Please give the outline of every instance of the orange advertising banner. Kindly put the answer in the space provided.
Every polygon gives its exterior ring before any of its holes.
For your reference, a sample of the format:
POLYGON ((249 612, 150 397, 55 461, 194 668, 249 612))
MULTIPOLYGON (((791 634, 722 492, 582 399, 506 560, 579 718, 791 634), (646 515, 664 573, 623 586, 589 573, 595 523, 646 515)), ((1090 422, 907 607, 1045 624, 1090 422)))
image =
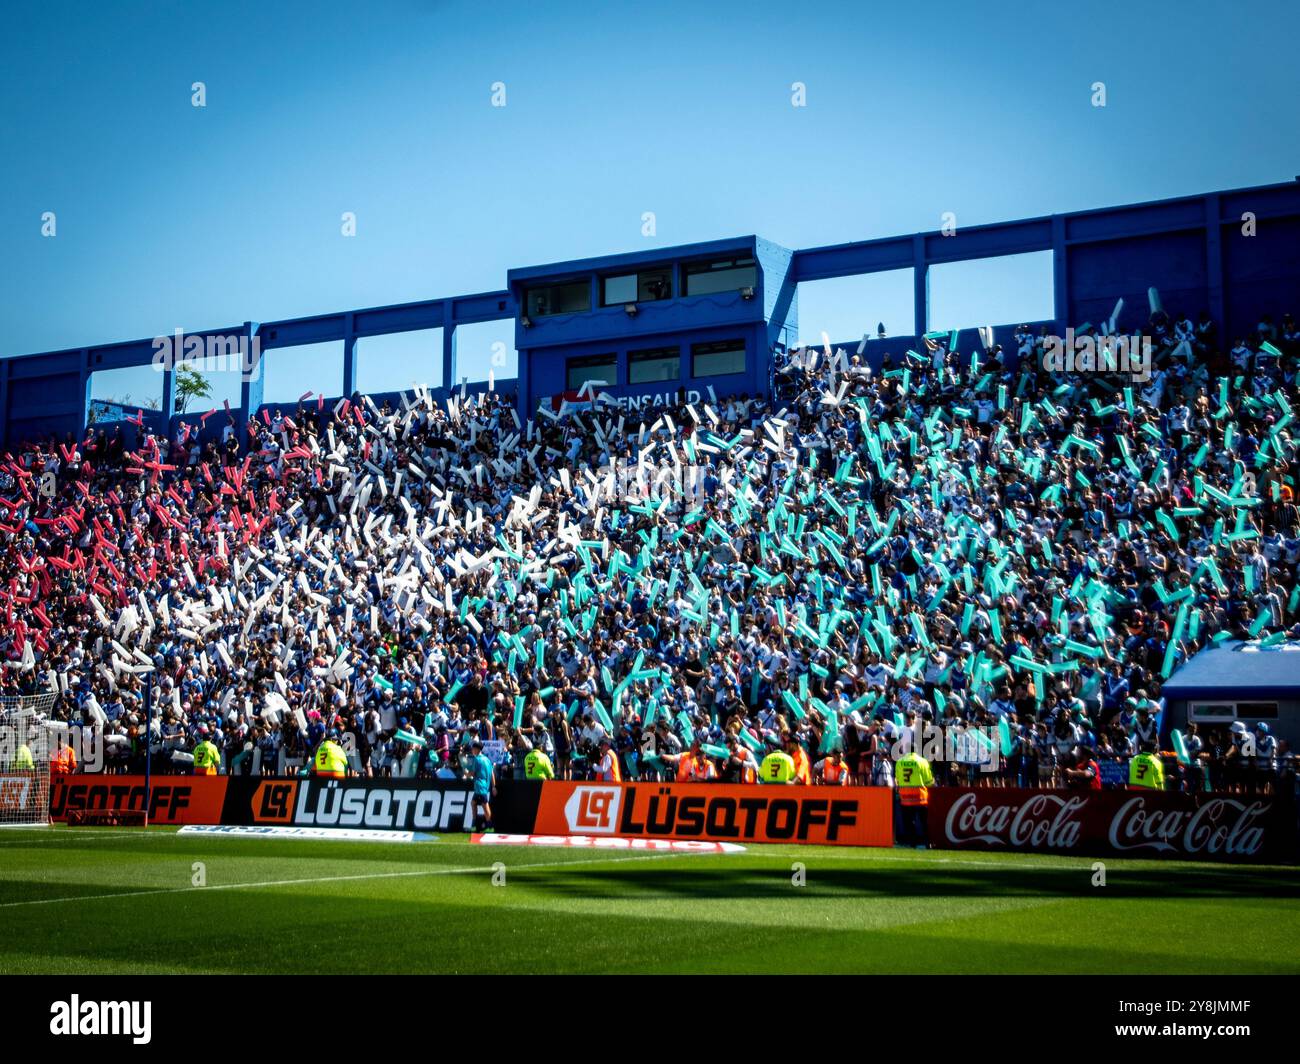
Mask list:
POLYGON ((71 811, 146 811, 150 823, 183 825, 190 824, 221 824, 228 778, 219 776, 158 776, 153 779, 149 788, 147 810, 145 780, 143 776, 75 774, 68 776, 52 776, 50 783, 50 814, 53 821, 63 821, 71 811))
POLYGON ((549 781, 543 783, 533 833, 543 835, 651 837, 761 843, 802 843, 888 847, 893 845, 892 792, 889 788, 663 783, 604 783, 549 781))

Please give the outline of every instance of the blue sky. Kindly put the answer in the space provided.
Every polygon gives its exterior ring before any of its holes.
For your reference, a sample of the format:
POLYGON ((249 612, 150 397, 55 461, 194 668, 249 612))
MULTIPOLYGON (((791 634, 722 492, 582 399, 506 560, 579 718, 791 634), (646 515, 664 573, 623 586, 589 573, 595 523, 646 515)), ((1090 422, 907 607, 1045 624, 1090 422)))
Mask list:
MULTIPOLYGON (((0 352, 5 355, 496 289, 510 267, 754 232, 793 248, 937 228, 946 210, 964 225, 1289 179, 1300 173, 1296 142, 1300 68, 1282 53, 1300 29, 1296 4, 1271 3, 1047 4, 678 3, 532 4, 374 0, 366 4, 232 2, 9 5, 0 42, 0 238, 6 262, 0 352), (42 212, 57 213, 57 237, 41 236, 42 212), (191 107, 192 82, 206 83, 207 107, 191 107), (1092 82, 1106 82, 1107 107, 1091 106, 1092 82), (507 107, 491 107, 491 84, 506 83, 507 107), (357 236, 340 236, 342 212, 356 213, 357 236), (790 106, 794 81, 806 83, 807 107, 790 106), (644 211, 656 214, 656 235, 641 235, 644 211)), ((1035 316, 1051 304, 1042 262, 932 277, 933 325, 965 325, 1035 316)), ((801 291, 801 332, 850 339, 883 319, 893 333, 910 331, 910 279, 904 273, 801 291)), ((361 384, 376 390, 432 378, 437 337, 416 336, 361 354, 361 384)), ((339 353, 283 352, 268 377, 268 399, 291 399, 308 389, 339 391, 339 353)), ((482 374, 492 339, 512 337, 508 323, 461 337, 462 370, 482 374)), ((158 381, 137 376, 94 386, 141 400, 158 381)))

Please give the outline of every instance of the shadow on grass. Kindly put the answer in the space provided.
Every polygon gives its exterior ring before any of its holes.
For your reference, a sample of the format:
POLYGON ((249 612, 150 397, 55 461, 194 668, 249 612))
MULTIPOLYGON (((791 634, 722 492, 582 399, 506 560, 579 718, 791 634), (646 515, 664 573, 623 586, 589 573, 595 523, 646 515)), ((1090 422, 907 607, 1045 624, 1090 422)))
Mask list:
POLYGON ((569 897, 739 899, 791 899, 793 893, 806 898, 851 897, 1089 897, 1163 899, 1188 898, 1300 898, 1300 873, 1251 871, 1247 880, 1241 868, 1219 870, 1174 868, 1131 871, 1118 864, 1107 865, 1105 888, 1093 885, 1093 872, 1087 864, 1074 868, 955 868, 951 866, 850 869, 818 866, 808 861, 805 886, 792 893, 791 871, 747 869, 726 866, 688 867, 680 863, 667 867, 640 866, 605 869, 551 868, 531 874, 525 865, 512 870, 513 875, 548 892, 569 897))

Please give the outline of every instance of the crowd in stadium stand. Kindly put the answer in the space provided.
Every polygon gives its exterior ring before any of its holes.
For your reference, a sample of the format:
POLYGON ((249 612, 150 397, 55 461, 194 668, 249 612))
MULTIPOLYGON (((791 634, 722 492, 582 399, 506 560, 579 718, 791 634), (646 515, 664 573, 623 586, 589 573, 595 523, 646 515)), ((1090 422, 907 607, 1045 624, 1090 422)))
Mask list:
MULTIPOLYGON (((854 351, 777 351, 772 399, 720 396, 631 411, 604 401, 598 389, 521 422, 508 395, 410 391, 391 407, 362 397, 269 410, 250 421, 246 447, 233 427, 201 444, 193 426, 125 445, 121 429, 27 446, 6 459, 0 481, 3 695, 58 688, 52 718, 91 727, 103 737, 107 771, 141 771, 148 746, 155 772, 184 771, 194 744, 210 738, 230 773, 297 773, 327 734, 344 738, 360 775, 455 775, 469 741, 482 740, 509 775, 538 744, 566 779, 600 772, 612 750, 621 778, 747 780, 768 750, 797 751, 812 781, 889 785, 896 751, 928 726, 945 729, 937 779, 985 785, 1088 785, 1089 765, 1116 765, 1161 742, 1162 682, 1197 650, 1224 637, 1275 643, 1300 636, 1295 398, 1300 335, 1291 316, 1221 344, 1209 319, 1176 321, 1156 313, 1144 328, 1155 346, 1150 379, 1041 369, 1042 338, 1020 329, 1015 350, 954 350, 943 335, 873 372, 854 351), (154 717, 145 742, 145 682, 154 717)), ((1187 763, 1171 768, 1171 787, 1291 788, 1294 759, 1263 722, 1186 729, 1187 763)))

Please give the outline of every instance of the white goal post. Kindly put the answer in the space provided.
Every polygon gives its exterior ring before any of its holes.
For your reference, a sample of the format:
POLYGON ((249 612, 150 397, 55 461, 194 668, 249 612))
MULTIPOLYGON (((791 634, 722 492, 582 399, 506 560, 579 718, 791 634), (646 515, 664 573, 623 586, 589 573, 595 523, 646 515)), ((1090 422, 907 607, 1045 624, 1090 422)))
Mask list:
POLYGON ((47 723, 46 718, 56 696, 54 691, 30 695, 0 696, 0 827, 48 826, 50 822, 50 762, 59 744, 67 740, 67 729, 47 723))

